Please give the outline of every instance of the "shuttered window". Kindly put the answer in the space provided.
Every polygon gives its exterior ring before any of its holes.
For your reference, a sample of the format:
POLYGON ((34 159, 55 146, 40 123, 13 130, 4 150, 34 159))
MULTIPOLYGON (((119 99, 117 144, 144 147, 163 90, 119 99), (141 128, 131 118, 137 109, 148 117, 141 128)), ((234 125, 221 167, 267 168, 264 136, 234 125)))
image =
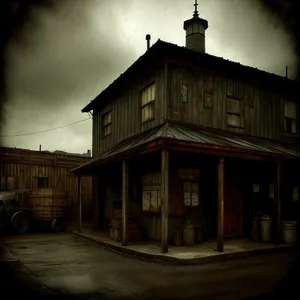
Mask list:
POLYGON ((191 207, 199 206, 199 194, 198 183, 196 182, 185 182, 183 183, 184 195, 184 200, 185 206, 193 206, 191 207))
POLYGON ((290 101, 285 101, 284 106, 284 129, 286 133, 297 134, 297 107, 295 103, 290 101))
POLYGON ((155 92, 156 94, 155 86, 155 82, 147 87, 142 91, 141 100, 141 112, 142 116, 141 118, 143 123, 148 121, 154 119, 155 105, 155 92))
POLYGON ((102 115, 102 135, 103 137, 107 136, 111 134, 112 118, 112 113, 110 110, 102 115))
POLYGON ((142 210, 144 211, 148 211, 157 212, 161 210, 161 175, 160 173, 156 173, 154 174, 148 174, 143 176, 142 185, 143 194, 142 195, 142 210))
POLYGON ((242 100, 233 98, 227 98, 227 123, 229 126, 240 127, 242 126, 242 119, 241 112, 242 100))

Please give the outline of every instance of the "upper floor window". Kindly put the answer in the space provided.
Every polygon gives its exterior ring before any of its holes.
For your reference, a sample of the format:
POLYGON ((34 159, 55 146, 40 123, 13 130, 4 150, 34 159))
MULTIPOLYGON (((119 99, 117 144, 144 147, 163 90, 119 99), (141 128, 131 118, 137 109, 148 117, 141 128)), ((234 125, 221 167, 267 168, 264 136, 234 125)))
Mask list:
POLYGON ((103 137, 107 136, 111 134, 112 117, 112 111, 110 110, 102 115, 102 135, 103 137))
POLYGON ((290 101, 285 101, 284 106, 284 129, 286 133, 297 134, 297 107, 295 103, 290 101))
POLYGON ((228 98, 227 99, 227 124, 230 126, 237 127, 241 127, 242 125, 242 119, 241 110, 242 104, 240 99, 228 98))
POLYGON ((155 82, 147 87, 142 91, 141 109, 142 117, 142 123, 150 120, 154 119, 155 103, 155 82))

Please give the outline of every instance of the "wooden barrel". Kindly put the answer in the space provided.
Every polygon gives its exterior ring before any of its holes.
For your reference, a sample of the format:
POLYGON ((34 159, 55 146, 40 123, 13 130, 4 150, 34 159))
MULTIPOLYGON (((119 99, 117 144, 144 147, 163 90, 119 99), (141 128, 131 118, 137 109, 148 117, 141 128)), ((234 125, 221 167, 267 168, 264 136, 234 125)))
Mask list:
POLYGON ((60 219, 65 218, 68 202, 67 192, 57 189, 53 189, 47 188, 49 189, 35 189, 30 191, 28 199, 29 206, 32 210, 32 216, 35 221, 51 221, 55 219, 60 219))

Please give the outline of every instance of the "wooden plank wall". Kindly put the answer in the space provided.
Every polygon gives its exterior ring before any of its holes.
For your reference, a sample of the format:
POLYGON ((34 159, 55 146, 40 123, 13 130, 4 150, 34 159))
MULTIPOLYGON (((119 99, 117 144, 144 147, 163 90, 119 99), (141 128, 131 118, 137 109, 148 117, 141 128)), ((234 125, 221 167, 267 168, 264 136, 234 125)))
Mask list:
POLYGON ((166 101, 164 101, 165 93, 165 75, 164 68, 160 68, 160 69, 148 75, 144 75, 137 79, 131 81, 122 92, 120 96, 112 100, 109 104, 101 103, 99 107, 93 111, 93 157, 97 156, 109 149, 121 141, 144 131, 155 127, 163 123, 167 113, 166 101), (141 124, 141 91, 152 82, 156 83, 155 115, 155 119, 145 123, 146 124, 141 124), (112 112, 112 133, 106 137, 102 137, 101 128, 101 116, 110 109, 112 112))
MULTIPOLYGON (((40 151, 34 151, 19 149, 2 147, 0 151, 0 175, 3 185, 4 178, 13 177, 15 178, 15 189, 33 189, 37 188, 38 177, 48 177, 48 187, 66 190, 69 195, 69 221, 76 221, 77 217, 77 184, 78 186, 77 177, 70 171, 74 168, 88 161, 91 158, 72 155, 61 155, 40 151)), ((90 221, 92 214, 92 177, 82 177, 83 221, 90 221)))
POLYGON ((170 107, 170 119, 177 121, 191 123, 204 126, 244 133, 254 136, 273 139, 292 144, 300 144, 299 136, 292 136, 283 133, 283 114, 282 105, 284 99, 294 101, 288 91, 284 91, 282 87, 275 86, 271 88, 265 87, 263 82, 259 83, 255 83, 255 79, 249 82, 238 78, 238 75, 217 72, 213 70, 191 68, 173 65, 169 67, 169 82, 168 99, 170 107), (241 99, 242 109, 242 125, 241 129, 227 126, 227 107, 226 98, 233 96, 241 99), (186 84, 188 89, 186 102, 182 100, 182 84, 186 84), (206 99, 208 95, 211 99, 206 99))

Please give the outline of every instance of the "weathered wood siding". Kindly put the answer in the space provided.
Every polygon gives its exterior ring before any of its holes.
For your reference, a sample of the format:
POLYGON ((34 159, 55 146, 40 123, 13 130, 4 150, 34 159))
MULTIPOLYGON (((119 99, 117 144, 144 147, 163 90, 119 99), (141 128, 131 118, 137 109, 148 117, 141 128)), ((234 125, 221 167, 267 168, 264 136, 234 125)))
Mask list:
POLYGON ((97 156, 109 149, 121 141, 127 138, 152 128, 163 123, 166 117, 166 110, 167 110, 165 98, 165 68, 161 68, 152 74, 143 76, 141 75, 139 79, 134 79, 128 84, 124 90, 120 91, 119 96, 114 99, 108 99, 97 107, 93 112, 93 157, 97 156), (155 113, 155 118, 152 120, 143 124, 141 122, 141 91, 152 82, 155 82, 156 86, 155 113), (102 137, 101 127, 101 118, 103 114, 110 110, 112 111, 112 133, 106 137, 102 137))
MULTIPOLYGON (((76 221, 77 217, 77 199, 78 186, 77 176, 70 172, 72 169, 88 161, 91 158, 71 155, 59 155, 51 153, 11 148, 0 148, 0 175, 3 184, 2 189, 7 189, 7 185, 5 183, 9 177, 14 178, 15 186, 10 188, 17 189, 34 189, 38 187, 38 177, 48 177, 48 187, 51 188, 61 189, 68 192, 69 199, 69 211, 68 216, 70 221, 76 221)), ((83 221, 90 221, 92 214, 92 177, 82 177, 82 184, 83 221)))
POLYGON ((266 88, 263 82, 257 83, 238 78, 238 76, 223 72, 217 72, 213 70, 207 70, 173 65, 169 67, 169 84, 167 100, 170 107, 170 119, 178 121, 196 124, 204 126, 244 133, 254 136, 279 140, 292 144, 300 143, 298 136, 284 134, 283 121, 283 99, 288 100, 295 101, 295 99, 280 87, 277 86, 266 88), (227 123, 227 97, 232 96, 240 99, 242 107, 241 111, 242 127, 230 127, 227 123), (183 96, 182 85, 187 85, 187 95, 183 96))

